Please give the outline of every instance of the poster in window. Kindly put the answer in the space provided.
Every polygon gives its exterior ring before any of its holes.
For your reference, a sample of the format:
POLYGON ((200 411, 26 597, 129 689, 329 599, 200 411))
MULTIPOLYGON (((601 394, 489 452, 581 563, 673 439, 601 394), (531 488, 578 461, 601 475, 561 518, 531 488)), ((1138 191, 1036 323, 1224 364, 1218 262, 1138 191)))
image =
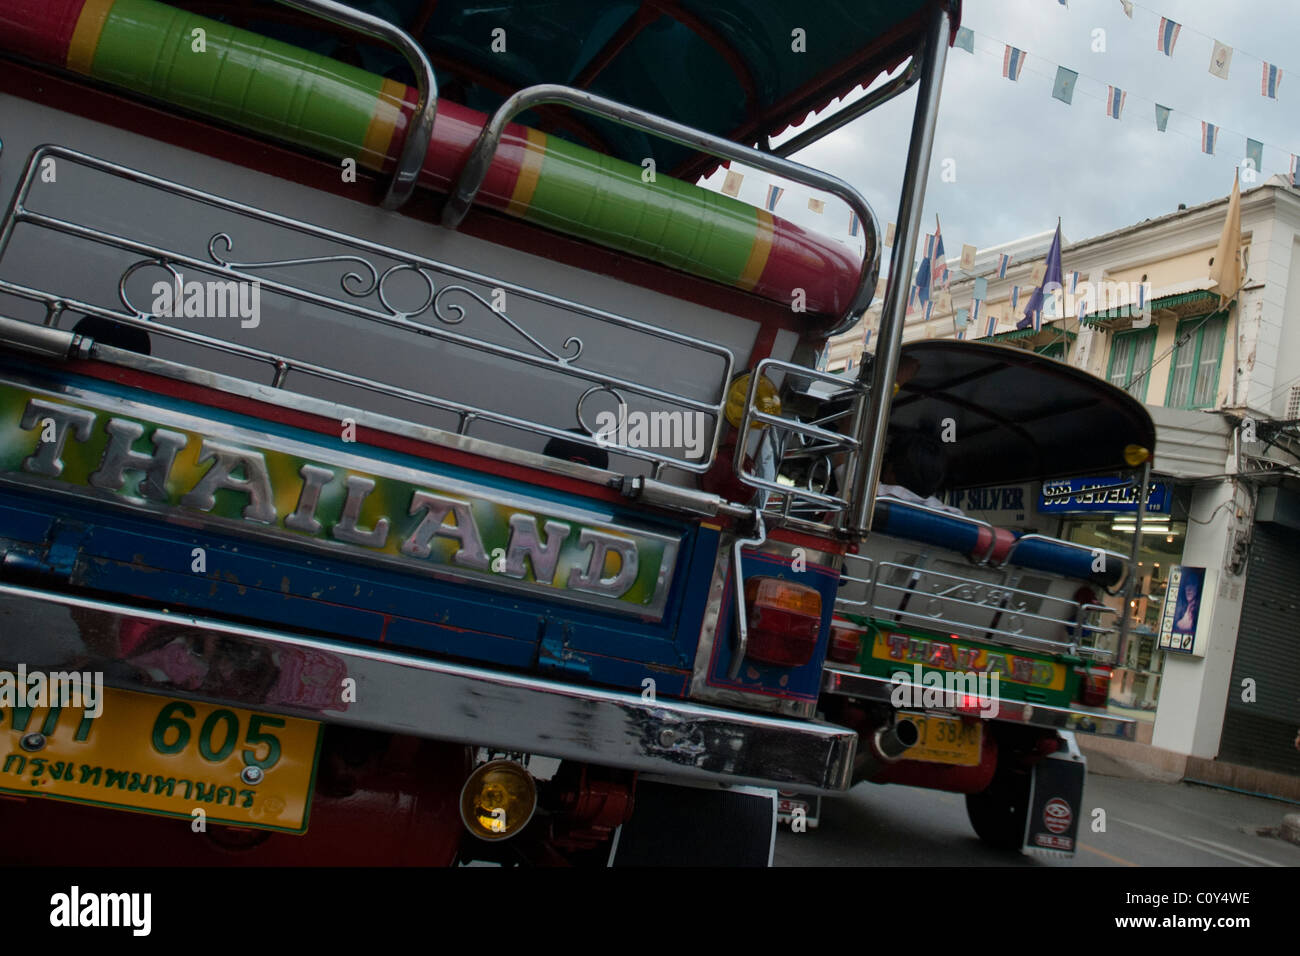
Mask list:
POLYGON ((1159 636, 1159 647, 1167 651, 1198 656, 1203 656, 1212 614, 1212 608, 1217 572, 1211 569, 1178 565, 1171 569, 1163 606, 1159 636))

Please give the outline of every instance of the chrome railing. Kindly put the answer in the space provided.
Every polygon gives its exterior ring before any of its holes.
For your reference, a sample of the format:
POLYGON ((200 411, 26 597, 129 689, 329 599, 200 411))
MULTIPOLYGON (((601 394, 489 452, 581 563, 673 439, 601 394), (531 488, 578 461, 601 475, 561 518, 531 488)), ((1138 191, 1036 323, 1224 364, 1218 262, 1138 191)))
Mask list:
MULTIPOLYGON (((99 317, 192 347, 212 361, 185 360, 205 368, 219 357, 241 363, 238 377, 249 379, 248 363, 264 369, 287 405, 295 394, 314 396, 324 385, 361 407, 428 425, 419 415, 439 414, 458 435, 489 425, 583 444, 648 462, 656 477, 665 466, 699 474, 707 470, 716 454, 734 357, 727 347, 430 258, 264 210, 62 147, 47 145, 34 150, 0 227, 0 311, 6 294, 42 307, 29 324, 54 328, 69 314, 99 317), (261 332, 228 318, 225 334, 196 330, 159 311, 148 290, 153 279, 176 284, 176 303, 187 278, 253 287, 269 301, 261 332), (614 417, 630 410, 667 416, 665 428, 690 416, 701 435, 694 448, 629 444, 621 431, 600 428, 599 403, 614 417), (677 374, 678 389, 657 386, 655 376, 634 376, 641 358, 651 349, 665 367, 699 369, 699 375, 677 374), (510 389, 475 379, 471 367, 508 371, 510 389), (469 385, 475 401, 446 393, 445 380, 469 385), (46 163, 56 166, 58 187, 41 181, 46 163), (356 343, 325 340, 341 333, 364 335, 356 343), (531 413, 545 398, 552 414, 531 413), (50 267, 53 261, 77 262, 77 268, 50 267), (530 380, 536 389, 532 404, 525 386, 530 380), (365 396, 388 403, 378 409, 365 396), (122 208, 104 212, 111 199, 122 208)), ((33 336, 4 334, 5 341, 22 348, 33 336)))
POLYGON ((760 361, 752 371, 743 414, 738 429, 739 436, 749 436, 755 425, 770 429, 776 437, 775 469, 763 472, 761 455, 750 456, 749 442, 737 440, 733 465, 736 476, 745 484, 767 493, 766 512, 781 516, 782 523, 805 525, 820 529, 837 529, 842 526, 844 513, 850 508, 850 501, 842 495, 843 488, 852 488, 857 470, 861 465, 861 444, 855 436, 865 409, 866 388, 856 383, 846 383, 838 375, 771 358, 760 361), (757 400, 761 379, 765 377, 777 384, 792 377, 827 382, 846 390, 853 396, 850 408, 844 416, 834 415, 806 422, 792 415, 767 413, 759 410, 757 400), (778 480, 781 462, 807 458, 826 462, 828 475, 842 464, 843 484, 839 495, 815 489, 810 482, 802 486, 783 483, 778 480), (841 416, 850 419, 844 434, 824 427, 841 416), (792 437, 800 443, 792 448, 789 443, 792 437))
POLYGON ((849 330, 872 302, 880 263, 880 232, 877 217, 860 192, 843 180, 771 153, 758 150, 619 102, 603 98, 585 90, 554 84, 539 84, 516 92, 501 105, 484 127, 463 166, 442 213, 442 225, 455 229, 463 220, 481 188, 505 130, 518 115, 541 105, 563 105, 703 152, 718 158, 741 163, 833 195, 842 200, 858 217, 865 232, 867 254, 862 261, 856 289, 840 319, 828 334, 837 334, 849 330))
POLYGON ((846 554, 841 589, 850 593, 835 600, 835 612, 869 617, 1026 649, 1107 659, 1114 655, 1113 648, 1095 646, 1118 633, 1118 624, 1101 623, 1104 616, 1119 616, 1115 608, 1010 585, 1001 581, 985 580, 930 567, 921 562, 881 561, 865 555, 846 554))
POLYGON ((411 196, 417 184, 433 132, 438 96, 436 80, 430 60, 421 46, 408 34, 388 21, 335 0, 277 0, 282 4, 349 29, 392 46, 404 56, 414 73, 418 95, 404 141, 383 200, 383 207, 390 209, 400 208, 411 196))

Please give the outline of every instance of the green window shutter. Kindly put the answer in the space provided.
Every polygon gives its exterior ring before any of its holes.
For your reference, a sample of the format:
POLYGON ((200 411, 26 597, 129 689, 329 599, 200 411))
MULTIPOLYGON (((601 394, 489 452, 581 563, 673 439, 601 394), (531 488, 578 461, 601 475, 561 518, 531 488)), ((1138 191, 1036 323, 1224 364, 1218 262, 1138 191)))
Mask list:
POLYGON ((1126 388, 1131 372, 1134 337, 1130 335, 1116 335, 1113 339, 1107 376, 1107 380, 1112 384, 1120 388, 1126 388))
POLYGON ((1212 407, 1216 400, 1226 328, 1226 315, 1208 319, 1201 316, 1182 321, 1177 330, 1177 336, 1187 335, 1187 339, 1175 348, 1166 402, 1167 406, 1187 409, 1212 407))
POLYGON ((1145 401, 1148 377, 1146 373, 1151 363, 1154 351, 1155 328, 1147 330, 1134 330, 1116 334, 1113 341, 1107 379, 1112 384, 1127 391, 1139 401, 1145 401))
POLYGON ((1181 408, 1189 407, 1199 340, 1198 334, 1192 334, 1182 341, 1182 337, 1188 332, 1189 326, 1185 321, 1179 325, 1176 331, 1176 345, 1171 361, 1170 381, 1165 404, 1170 407, 1181 408))
POLYGON ((1192 405, 1199 408, 1212 407, 1216 400, 1226 326, 1226 317, 1219 317, 1206 322, 1200 331, 1200 345, 1192 405))

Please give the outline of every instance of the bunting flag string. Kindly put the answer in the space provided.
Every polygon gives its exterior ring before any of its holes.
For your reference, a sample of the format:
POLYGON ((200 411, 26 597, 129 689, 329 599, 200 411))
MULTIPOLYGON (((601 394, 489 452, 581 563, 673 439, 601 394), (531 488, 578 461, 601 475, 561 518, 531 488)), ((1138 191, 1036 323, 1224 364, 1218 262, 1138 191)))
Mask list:
MULTIPOLYGON (((1187 114, 1130 91, 1123 90, 1094 76, 1051 64, 1054 74, 1046 74, 1032 66, 1023 67, 1029 56, 1027 52, 993 35, 972 30, 972 37, 992 44, 1003 52, 1004 76, 1010 51, 1014 51, 1018 56, 1017 77, 1021 67, 1052 82, 1052 96, 1068 105, 1072 103, 1078 79, 1083 79, 1105 89, 1103 102, 1107 116, 1120 120, 1128 95, 1153 104, 1156 130, 1162 133, 1169 132, 1190 138, 1196 134, 1169 127, 1169 120, 1173 113, 1187 114)), ((1290 156, 1292 149, 1248 137, 1246 133, 1226 128, 1222 124, 1203 122, 1214 127, 1214 145, 1224 132, 1241 136, 1243 142, 1248 139, 1290 156)), ((1282 73, 1282 68, 1265 63, 1266 72, 1262 76, 1262 92, 1267 97, 1270 77, 1275 100, 1282 73)), ((972 51, 987 55, 997 55, 982 42, 972 51)), ((1206 149, 1205 130, 1201 129, 1201 152, 1213 153, 1206 149)), ((1102 98, 1102 94, 1083 89, 1083 95, 1102 98)))
POLYGON ((769 185, 765 204, 765 208, 769 211, 775 211, 776 206, 785 190, 781 187, 773 185, 769 185))
MULTIPOLYGON (((1161 44, 1168 24, 1172 24, 1174 39, 1184 29, 1211 42, 1212 51, 1209 72, 1226 80, 1233 53, 1264 63, 1265 78, 1271 65, 1275 69, 1280 79, 1281 70, 1261 57, 1223 42, 1211 35, 1185 24, 1179 24, 1160 15, 1146 5, 1126 0, 1121 0, 1126 15, 1132 20, 1134 7, 1142 9, 1154 18, 1159 16, 1160 22, 1157 32, 1157 48, 1161 50, 1161 44), (1221 74, 1216 67, 1220 60, 1220 54, 1223 54, 1222 59, 1221 74)), ((1265 96, 1271 96, 1264 87, 1260 93, 1265 96)), ((1169 54, 1172 54, 1172 42, 1170 42, 1169 54)))

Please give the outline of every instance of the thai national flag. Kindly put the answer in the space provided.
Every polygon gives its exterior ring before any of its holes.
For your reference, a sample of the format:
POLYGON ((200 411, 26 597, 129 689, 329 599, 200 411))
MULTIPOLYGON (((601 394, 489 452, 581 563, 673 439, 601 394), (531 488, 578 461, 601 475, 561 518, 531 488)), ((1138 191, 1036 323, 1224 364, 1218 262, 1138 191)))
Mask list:
POLYGON ((996 313, 991 313, 988 319, 988 323, 986 337, 991 338, 995 336, 998 319, 996 313))
POLYGON ((1106 109, 1109 116, 1118 120, 1120 117, 1126 98, 1126 92, 1117 87, 1108 85, 1108 94, 1106 104, 1106 109))
POLYGON ((776 206, 784 192, 784 188, 769 184, 765 206, 768 211, 774 211, 776 206))
POLYGON ((858 236, 860 229, 860 221, 855 211, 850 210, 850 218, 849 231, 850 235, 854 237, 858 236))
POLYGON ((1010 309, 1013 314, 1016 310, 1018 305, 1019 287, 1015 285, 1011 292, 1010 309))
POLYGON ((1297 180, 1297 175, 1300 170, 1300 157, 1292 153, 1290 168, 1290 183, 1293 187, 1300 186, 1300 181, 1297 180))
POLYGON ((1009 45, 1005 46, 1003 69, 1002 75, 1013 81, 1017 81, 1023 67, 1025 56, 1024 51, 1009 45))
POLYGON ((868 328, 865 335, 864 342, 864 349, 869 346, 872 333, 872 329, 868 328))
POLYGON ((1075 271, 1071 273, 1070 293, 1073 294, 1076 292, 1080 275, 1080 272, 1075 271))
POLYGON ((1171 56, 1179 32, 1181 28, 1180 24, 1167 18, 1162 17, 1160 22, 1157 41, 1157 50, 1171 56))
POLYGON ((968 324, 972 325, 978 320, 978 316, 982 302, 982 300, 974 299, 971 306, 968 324))
POLYGON ((1005 278, 1009 264, 1011 260, 1010 256, 1006 254, 1000 254, 999 257, 998 270, 997 272, 998 278, 1005 278))
POLYGON ((949 280, 949 271, 947 267, 941 233, 938 223, 936 221, 936 232, 932 238, 933 242, 931 261, 931 288, 937 289, 947 287, 949 280))
POLYGON ((1201 141, 1202 151, 1207 154, 1213 155, 1219 127, 1202 120, 1202 139, 1201 141))
POLYGON ((925 320, 928 322, 931 318, 932 313, 934 306, 934 300, 927 300, 925 310, 925 320))
POLYGON ((1269 98, 1277 99, 1277 93, 1282 77, 1282 71, 1279 67, 1264 61, 1262 71, 1261 94, 1269 98))

